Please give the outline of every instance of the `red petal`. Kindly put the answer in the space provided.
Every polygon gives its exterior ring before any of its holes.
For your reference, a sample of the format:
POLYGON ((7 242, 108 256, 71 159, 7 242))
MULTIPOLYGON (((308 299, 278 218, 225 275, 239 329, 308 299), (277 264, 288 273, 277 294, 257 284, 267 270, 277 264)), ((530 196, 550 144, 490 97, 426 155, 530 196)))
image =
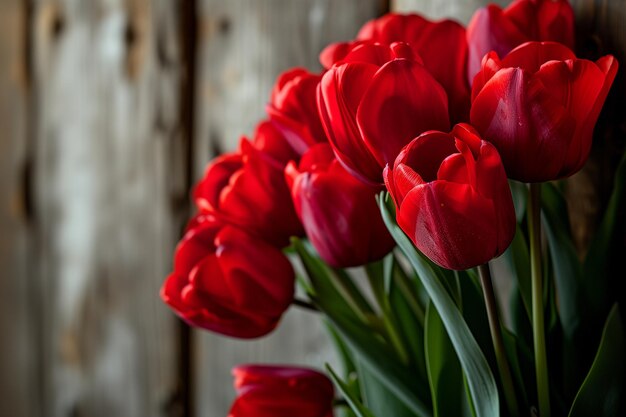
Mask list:
POLYGON ((407 195, 398 216, 398 223, 414 242, 420 251, 436 263, 445 268, 457 270, 464 270, 487 262, 499 254, 496 226, 493 221, 495 217, 495 209, 493 203, 474 192, 469 185, 437 181, 416 188, 407 195))
POLYGON ((470 116, 472 123, 485 139, 493 143, 500 152, 508 177, 527 182, 544 181, 557 178, 569 145, 562 138, 571 137, 573 126, 565 108, 549 94, 541 81, 523 70, 510 68, 499 71, 485 86, 474 100, 470 116))
POLYGON ((423 132, 429 130, 449 130, 449 123, 447 97, 442 87, 428 72, 424 67, 413 61, 398 59, 385 64, 374 76, 364 96, 357 114, 357 120, 364 139, 370 151, 376 158, 381 168, 393 162, 404 145, 423 132))

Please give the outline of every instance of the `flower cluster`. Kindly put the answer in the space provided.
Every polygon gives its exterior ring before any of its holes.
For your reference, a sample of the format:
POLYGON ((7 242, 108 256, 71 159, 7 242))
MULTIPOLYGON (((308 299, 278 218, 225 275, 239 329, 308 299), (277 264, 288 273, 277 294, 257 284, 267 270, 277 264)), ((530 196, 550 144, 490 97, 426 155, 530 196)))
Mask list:
MULTIPOLYGON (((432 22, 418 15, 389 14, 365 24, 354 40, 330 45, 319 55, 323 70, 317 74, 298 67, 279 75, 267 104, 267 119, 258 124, 253 139, 242 138, 239 149, 212 160, 192 194, 198 212, 175 251, 174 270, 162 287, 161 298, 189 324, 235 338, 261 337, 274 329, 294 299, 294 271, 283 251, 294 237, 307 238, 320 258, 333 269, 360 266, 383 259, 396 246, 382 218, 375 196, 386 189, 395 203, 397 223, 419 251, 437 265, 451 270, 465 270, 487 263, 507 250, 516 232, 516 216, 508 179, 536 183, 568 177, 582 168, 589 154, 594 127, 617 71, 617 61, 611 55, 592 61, 577 58, 574 52, 573 12, 566 0, 515 0, 506 10, 494 5, 478 10, 467 28, 451 20, 432 22)), ((311 370, 245 365, 234 370, 238 395, 229 416, 332 416, 333 388, 328 378, 311 370)))

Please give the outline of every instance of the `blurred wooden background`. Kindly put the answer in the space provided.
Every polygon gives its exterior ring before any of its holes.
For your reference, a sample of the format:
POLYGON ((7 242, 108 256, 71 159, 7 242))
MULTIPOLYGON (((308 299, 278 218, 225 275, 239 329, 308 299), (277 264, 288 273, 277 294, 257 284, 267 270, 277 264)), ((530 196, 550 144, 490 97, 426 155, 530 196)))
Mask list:
MULTIPOLYGON (((220 151, 233 149, 241 134, 249 134, 262 116, 272 82, 280 72, 295 65, 318 69, 317 54, 328 42, 351 39, 363 22, 391 9, 417 10, 435 19, 450 15, 465 23, 483 0, 309 0, 0 0, 0 417, 128 417, 225 416, 233 395, 229 368, 238 362, 292 362, 320 366, 331 357, 319 320, 301 311, 290 311, 278 331, 264 340, 246 343, 188 330, 158 299, 158 290, 171 265, 172 251, 190 211, 188 192, 210 158, 220 151)), ((586 47, 612 50, 624 64, 626 0, 575 0, 586 47)), ((601 173, 593 170, 578 182, 589 194, 579 211, 589 218, 602 200, 593 184, 601 173)), ((625 97, 621 80, 619 97, 625 97)), ((623 111, 614 118, 624 121, 623 111)))

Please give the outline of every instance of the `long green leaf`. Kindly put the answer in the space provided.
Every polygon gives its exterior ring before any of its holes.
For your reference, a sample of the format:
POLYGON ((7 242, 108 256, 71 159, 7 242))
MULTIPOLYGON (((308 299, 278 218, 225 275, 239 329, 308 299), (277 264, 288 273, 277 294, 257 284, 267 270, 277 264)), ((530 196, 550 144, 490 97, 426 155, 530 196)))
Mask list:
POLYGON ((430 266, 417 253, 412 243, 396 223, 392 215, 393 205, 386 194, 381 194, 379 200, 380 209, 384 220, 391 234, 418 274, 441 318, 456 352, 466 377, 477 417, 497 417, 499 413, 499 400, 496 382, 487 362, 471 332, 451 297, 437 278, 435 273, 430 266))
POLYGON ((343 382, 329 365, 325 365, 332 379, 338 388, 344 398, 347 402, 350 407, 357 417, 375 417, 358 399, 354 397, 346 383, 343 382))
POLYGON ((420 392, 420 387, 415 378, 404 365, 400 363, 387 343, 350 308, 333 286, 331 270, 322 262, 312 254, 306 246, 294 242, 299 255, 310 277, 314 292, 308 295, 316 306, 327 315, 329 321, 348 347, 357 357, 357 363, 360 361, 367 366, 372 375, 378 379, 389 391, 390 395, 402 403, 418 417, 431 417, 430 408, 420 399, 428 395, 424 392, 420 392))
POLYGON ((593 280, 583 281, 584 291, 589 294, 595 310, 601 313, 601 309, 607 305, 607 293, 611 274, 609 269, 614 262, 616 257, 622 255, 620 250, 622 246, 614 244, 616 239, 623 236, 626 219, 623 217, 626 209, 626 154, 625 152, 616 172, 612 194, 601 224, 589 248, 584 264, 584 276, 594 276, 593 280))
POLYGON ((425 345, 427 369, 433 402, 434 417, 461 416, 464 412, 463 402, 466 401, 462 370, 453 347, 450 341, 440 317, 432 303, 427 306, 425 325, 425 345))
POLYGON ((581 291, 580 285, 582 278, 581 274, 582 269, 572 242, 567 214, 567 206, 564 198, 560 191, 552 184, 547 183, 542 185, 542 193, 541 197, 543 224, 547 236, 554 272, 555 283, 559 299, 558 311, 565 335, 568 340, 572 340, 575 332, 582 322, 581 314, 585 313, 580 303, 581 291))
POLYGON ((619 415, 620 403, 624 401, 623 397, 626 367, 625 357, 626 347, 623 323, 620 316, 619 308, 615 304, 610 312, 604 327, 602 338, 595 358, 591 368, 577 394, 569 413, 569 417, 614 417, 619 415))
POLYGON ((531 317, 531 285, 530 258, 526 239, 522 230, 518 223, 513 241, 504 254, 504 258, 508 265, 514 278, 521 296, 529 321, 531 317))
POLYGON ((371 372, 369 363, 358 361, 357 366, 363 402, 368 409, 374 414, 378 416, 411 417, 414 415, 403 403, 399 401, 382 381, 378 377, 375 371, 371 372))

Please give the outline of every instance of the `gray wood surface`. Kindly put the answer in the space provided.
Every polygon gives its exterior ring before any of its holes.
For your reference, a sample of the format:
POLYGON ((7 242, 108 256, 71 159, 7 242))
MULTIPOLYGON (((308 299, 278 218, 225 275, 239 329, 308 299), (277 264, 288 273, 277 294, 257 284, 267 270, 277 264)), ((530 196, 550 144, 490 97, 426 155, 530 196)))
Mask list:
POLYGON ((435 0, 391 0, 391 7, 394 11, 401 12, 417 12, 431 19, 436 20, 450 18, 458 21, 463 24, 467 24, 477 8, 482 7, 488 3, 498 4, 504 6, 510 3, 510 0, 435 0))
POLYGON ((174 202, 186 193, 181 160, 178 113, 180 73, 177 46, 176 4, 168 0, 104 1, 36 1, 33 12, 33 86, 36 105, 31 116, 34 129, 33 158, 35 165, 32 187, 34 196, 36 253, 35 296, 39 303, 39 379, 41 416, 165 416, 167 401, 176 387, 177 345, 176 321, 157 296, 160 285, 169 268, 174 241, 179 233, 174 202))
POLYGON ((25 19, 19 2, 0 1, 0 105, 0 416, 28 416, 33 415, 38 394, 36 387, 37 374, 36 365, 36 323, 35 319, 37 308, 31 297, 30 266, 34 260, 29 232, 28 197, 25 192, 25 183, 29 164, 27 140, 29 118, 27 112, 29 103, 23 49, 25 19))
MULTIPOLYGON (((263 117, 271 86, 279 73, 293 66, 304 66, 314 70, 320 69, 316 56, 329 42, 352 39, 363 22, 379 14, 381 2, 373 0, 283 0, 233 1, 202 0, 200 9, 199 42, 198 46, 197 123, 195 156, 196 162, 195 171, 197 176, 201 174, 210 155, 217 151, 234 150, 241 134, 251 134, 255 124, 263 117)), ((195 369, 196 415, 206 417, 221 417, 226 415, 234 394, 230 369, 238 363, 258 362, 265 363, 298 363, 323 368, 324 363, 332 359, 332 352, 319 317, 307 312, 291 309, 286 315, 278 330, 269 337, 253 342, 236 341, 202 332, 197 335, 196 362, 199 366, 195 369)))

